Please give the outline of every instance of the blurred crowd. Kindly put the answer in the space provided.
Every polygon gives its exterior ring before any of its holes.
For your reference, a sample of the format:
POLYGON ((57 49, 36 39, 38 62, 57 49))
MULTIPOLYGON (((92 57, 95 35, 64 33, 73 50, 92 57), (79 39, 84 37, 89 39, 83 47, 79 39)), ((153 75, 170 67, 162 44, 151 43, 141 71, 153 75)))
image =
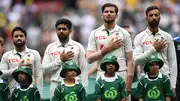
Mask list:
POLYGON ((94 29, 98 27, 102 24, 101 16, 101 11, 100 7, 105 3, 109 2, 117 4, 119 7, 119 17, 117 23, 121 26, 130 26, 132 32, 133 32, 132 36, 134 36, 146 28, 147 23, 145 20, 145 9, 150 5, 157 5, 161 11, 161 15, 160 28, 168 32, 174 37, 179 36, 180 32, 180 1, 178 0, 0 0, 0 34, 4 37, 5 41, 5 52, 13 48, 13 44, 11 38, 11 33, 12 29, 16 26, 21 26, 27 30, 28 35, 28 39, 27 46, 30 48, 35 49, 39 51, 41 56, 43 57, 44 52, 47 45, 51 42, 57 40, 55 29, 55 21, 61 17, 65 17, 71 20, 73 24, 73 32, 71 36, 73 39, 83 44, 86 49, 88 41, 90 32, 94 29))

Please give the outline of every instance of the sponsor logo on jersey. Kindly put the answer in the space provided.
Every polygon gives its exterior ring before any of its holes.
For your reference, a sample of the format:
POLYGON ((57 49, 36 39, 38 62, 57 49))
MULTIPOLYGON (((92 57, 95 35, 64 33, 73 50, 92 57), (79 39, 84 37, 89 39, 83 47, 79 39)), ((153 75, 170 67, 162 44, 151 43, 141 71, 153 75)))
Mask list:
POLYGON ((160 95, 160 91, 155 85, 152 89, 148 90, 147 94, 148 96, 148 98, 153 99, 157 99, 160 95))
POLYGON ((51 56, 55 56, 61 54, 61 52, 60 51, 56 51, 49 54, 53 55, 51 56))
POLYGON ((96 36, 96 40, 100 40, 107 39, 105 36, 96 36))
POLYGON ((115 99, 117 95, 117 92, 115 88, 113 87, 109 88, 111 89, 105 91, 104 94, 105 98, 108 99, 115 99))
POLYGON ((70 94, 65 95, 65 101, 77 101, 77 99, 78 101, 77 96, 75 92, 71 92, 70 94))
POLYGON ((146 41, 141 44, 145 45, 148 45, 154 43, 151 41, 146 41))
POLYGON ((19 60, 15 58, 13 59, 8 59, 9 64, 10 63, 15 62, 19 62, 19 60))

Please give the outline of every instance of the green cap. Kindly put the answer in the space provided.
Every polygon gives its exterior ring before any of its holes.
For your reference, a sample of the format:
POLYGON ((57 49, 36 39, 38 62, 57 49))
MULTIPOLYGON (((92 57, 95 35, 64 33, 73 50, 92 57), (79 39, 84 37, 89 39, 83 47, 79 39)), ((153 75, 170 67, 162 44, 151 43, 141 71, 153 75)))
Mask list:
POLYGON ((113 55, 107 55, 109 56, 105 56, 102 61, 100 65, 100 68, 104 71, 106 71, 106 66, 105 65, 106 63, 110 63, 114 64, 116 68, 115 71, 118 71, 119 69, 119 65, 117 61, 117 57, 113 55))
POLYGON ((65 71, 68 70, 75 70, 77 74, 77 76, 81 74, 81 71, 79 67, 76 63, 71 60, 67 61, 62 64, 62 69, 60 73, 60 76, 64 78, 65 78, 65 71))
POLYGON ((163 66, 164 62, 159 58, 156 56, 154 57, 149 58, 144 67, 144 72, 147 72, 148 70, 148 66, 153 63, 156 62, 160 63, 159 64, 159 69, 163 66))
POLYGON ((30 68, 20 67, 14 71, 12 75, 14 79, 18 82, 20 82, 18 78, 19 72, 24 72, 26 75, 27 76, 30 78, 30 83, 32 83, 32 69, 30 68))

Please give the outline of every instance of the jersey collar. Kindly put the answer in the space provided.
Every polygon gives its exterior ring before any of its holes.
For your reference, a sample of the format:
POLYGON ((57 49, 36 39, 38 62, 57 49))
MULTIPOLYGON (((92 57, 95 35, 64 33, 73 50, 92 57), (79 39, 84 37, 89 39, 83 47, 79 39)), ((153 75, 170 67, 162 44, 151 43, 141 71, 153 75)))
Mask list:
MULTIPOLYGON (((27 53, 28 51, 29 53, 29 49, 25 46, 25 50, 23 52, 27 53)), ((14 47, 13 51, 13 55, 14 54, 18 53, 14 47)))
POLYGON ((31 83, 29 87, 25 89, 21 89, 20 85, 17 86, 17 89, 20 89, 22 91, 27 91, 29 89, 34 87, 33 83, 32 85, 31 83))
MULTIPOLYGON (((116 73, 114 77, 111 78, 115 80, 116 79, 118 79, 118 77, 116 73)), ((103 74, 101 78, 103 79, 101 80, 106 80, 107 76, 106 78, 103 74)))
MULTIPOLYGON (((147 34, 152 35, 152 33, 147 26, 146 30, 145 30, 147 34)), ((162 33, 162 31, 159 27, 158 29, 160 30, 156 33, 162 33)))
MULTIPOLYGON (((77 79, 75 79, 75 81, 74 85, 79 84, 79 83, 77 79)), ((66 85, 63 79, 61 82, 61 85, 66 85)))
MULTIPOLYGON (((118 25, 116 23, 114 29, 113 29, 109 32, 119 31, 118 25)), ((102 31, 106 31, 107 30, 104 25, 104 23, 101 27, 102 29, 102 31)))
POLYGON ((162 73, 159 72, 158 77, 155 79, 149 79, 148 74, 145 75, 145 79, 146 78, 151 81, 157 80, 158 78, 162 78, 162 73))
MULTIPOLYGON (((70 37, 69 40, 67 44, 64 46, 73 45, 73 41, 70 37)), ((56 42, 57 47, 59 47, 63 46, 61 42, 59 41, 56 42)))

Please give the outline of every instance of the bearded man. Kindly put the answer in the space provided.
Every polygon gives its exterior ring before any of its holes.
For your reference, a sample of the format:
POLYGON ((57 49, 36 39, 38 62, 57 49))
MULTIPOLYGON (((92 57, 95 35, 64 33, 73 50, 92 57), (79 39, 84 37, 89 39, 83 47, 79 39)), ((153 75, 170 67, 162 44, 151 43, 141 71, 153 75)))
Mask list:
POLYGON ((148 23, 148 27, 143 31, 136 36, 134 40, 134 47, 135 47, 133 51, 133 59, 136 66, 140 64, 142 68, 144 64, 153 54, 162 60, 163 60, 164 64, 162 68, 160 70, 161 73, 168 76, 169 77, 171 82, 171 86, 174 91, 174 95, 175 95, 175 91, 177 75, 177 63, 175 50, 174 43, 172 36, 168 33, 160 29, 158 25, 159 25, 160 17, 160 11, 158 7, 154 6, 151 6, 146 9, 146 19, 148 23))
POLYGON ((37 85, 38 89, 40 93, 42 99, 43 89, 43 75, 41 63, 41 58, 39 52, 35 50, 27 48, 26 46, 27 34, 25 30, 23 28, 19 27, 15 27, 12 31, 12 38, 14 45, 14 49, 11 50, 3 54, 1 61, 1 65, 0 70, 2 70, 3 74, 1 77, 4 79, 8 79, 10 91, 12 93, 15 88, 18 87, 19 84, 13 79, 12 75, 13 71, 17 69, 18 67, 22 66, 25 68, 31 68, 33 72, 32 79, 33 77, 33 84, 37 85))

